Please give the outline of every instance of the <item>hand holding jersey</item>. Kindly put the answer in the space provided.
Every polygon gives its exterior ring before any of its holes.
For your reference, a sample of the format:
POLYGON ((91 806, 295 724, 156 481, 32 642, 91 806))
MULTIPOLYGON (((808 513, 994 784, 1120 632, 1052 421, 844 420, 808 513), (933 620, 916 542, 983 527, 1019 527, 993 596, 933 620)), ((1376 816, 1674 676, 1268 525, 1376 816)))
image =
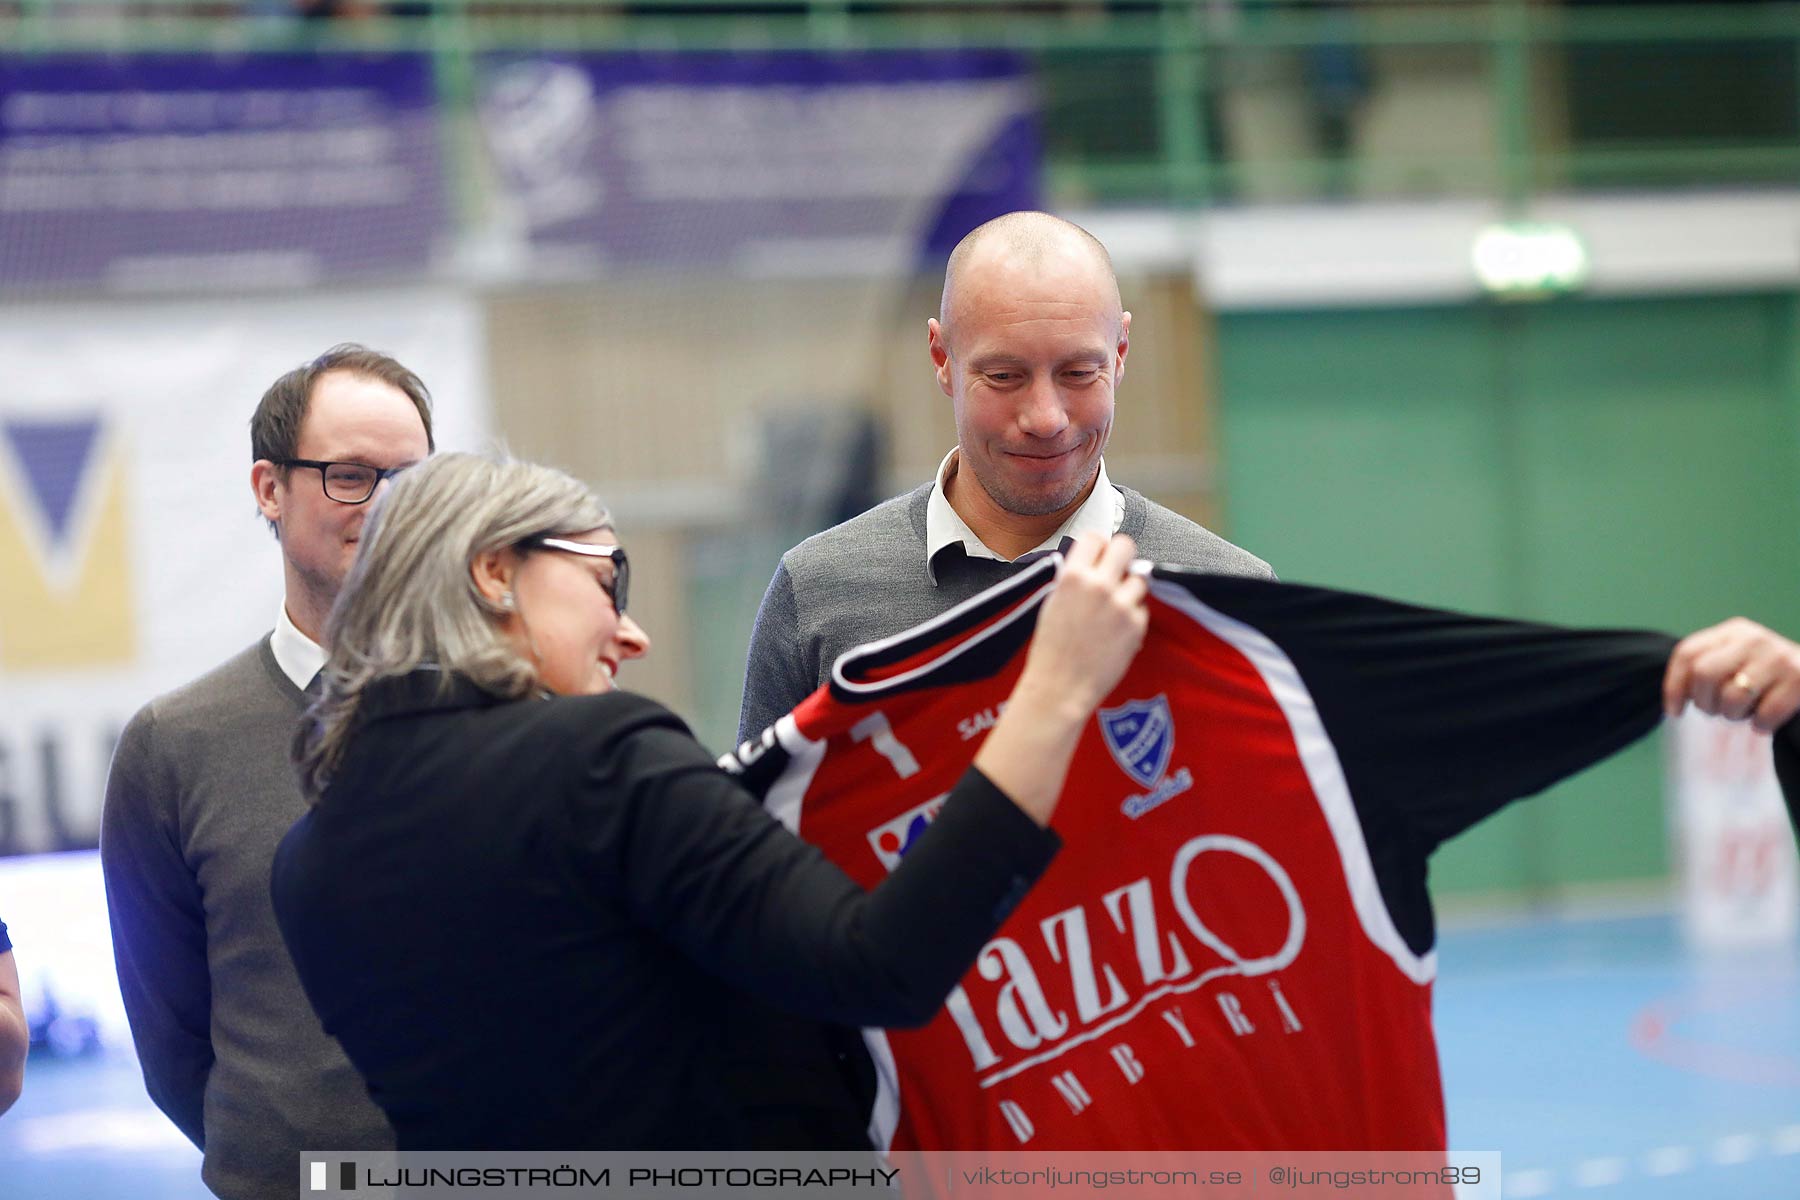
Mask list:
POLYGON ((1148 626, 1145 577, 1129 571, 1136 547, 1128 536, 1116 535, 1109 541, 1083 534, 1065 558, 1044 608, 1022 673, 1002 715, 973 764, 1041 826, 1049 825, 1082 728, 1124 673, 1142 643, 1148 626))
POLYGON ((1690 701, 1703 712, 1735 720, 1750 719, 1758 731, 1772 733, 1800 712, 1800 645, 1748 619, 1737 617, 1687 636, 1678 644, 1670 658, 1664 681, 1665 712, 1673 718, 1690 701))

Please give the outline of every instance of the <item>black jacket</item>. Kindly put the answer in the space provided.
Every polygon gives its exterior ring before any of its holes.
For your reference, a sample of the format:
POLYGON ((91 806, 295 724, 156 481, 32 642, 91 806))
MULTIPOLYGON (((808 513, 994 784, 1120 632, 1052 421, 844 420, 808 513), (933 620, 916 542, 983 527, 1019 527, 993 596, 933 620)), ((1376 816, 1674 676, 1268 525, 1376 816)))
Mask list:
POLYGON ((746 1140, 739 1104, 718 1082, 723 1030, 748 991, 796 1012, 862 1026, 924 1023, 1049 860, 1058 843, 971 768, 924 839, 883 887, 868 895, 759 808, 664 707, 632 694, 503 701, 458 678, 427 670, 365 690, 357 732, 327 793, 281 842, 271 883, 276 916, 312 1005, 366 1080, 405 1149, 740 1148, 746 1140))

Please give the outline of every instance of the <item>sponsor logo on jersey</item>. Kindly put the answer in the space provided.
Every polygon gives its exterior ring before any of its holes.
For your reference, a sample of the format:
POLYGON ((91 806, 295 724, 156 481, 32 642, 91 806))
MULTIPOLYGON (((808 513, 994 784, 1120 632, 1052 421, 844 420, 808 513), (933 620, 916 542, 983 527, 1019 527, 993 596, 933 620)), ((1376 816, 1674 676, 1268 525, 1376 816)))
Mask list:
POLYGON ((1206 1044, 1205 1055, 1239 1039, 1257 1039, 1229 1052, 1235 1059, 1259 1053, 1273 1039, 1305 1033, 1303 993, 1289 994, 1278 977, 1298 960, 1307 937, 1308 913, 1294 877, 1274 855, 1255 842, 1231 834, 1200 834, 1176 846, 1166 868, 1148 871, 1030 923, 1030 936, 998 935, 983 948, 976 965, 947 997, 944 1010, 962 1040, 978 1088, 992 1096, 1020 1144, 1033 1140, 1032 1106, 1041 1118, 1062 1103, 1076 1117, 1098 1100, 1131 1102, 1124 1091, 1184 1052, 1206 1044), (1274 893, 1256 887, 1257 904, 1226 910, 1205 903, 1223 880, 1241 897, 1246 882, 1260 872, 1274 893))
POLYGON ((1110 754, 1127 776, 1148 791, 1125 798, 1120 811, 1134 820, 1194 786, 1191 771, 1183 766, 1171 776, 1166 776, 1174 747, 1175 738, 1172 713, 1165 693, 1146 700, 1132 700, 1118 707, 1099 709, 1100 728, 1110 754))
POLYGON ((994 728, 1006 708, 1006 702, 1002 701, 997 704, 983 709, 960 720, 957 726, 960 739, 966 742, 994 728))
POLYGON ((35 670, 108 665, 132 661, 136 652, 123 456, 112 446, 98 414, 74 414, 49 418, 0 417, 0 670, 35 670))
POLYGON ((920 838, 942 808, 949 794, 942 793, 878 826, 867 833, 868 842, 885 869, 890 873, 895 870, 904 856, 920 838))

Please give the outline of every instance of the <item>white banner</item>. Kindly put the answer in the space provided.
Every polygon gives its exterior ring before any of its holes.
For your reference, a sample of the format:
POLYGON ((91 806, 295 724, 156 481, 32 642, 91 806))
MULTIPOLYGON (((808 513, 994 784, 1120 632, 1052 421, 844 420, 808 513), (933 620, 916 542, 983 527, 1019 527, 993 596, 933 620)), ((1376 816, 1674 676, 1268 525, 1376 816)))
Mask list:
POLYGON ((1703 946, 1767 945, 1792 939, 1800 922, 1800 866, 1796 859, 1794 838, 1773 768, 1771 739, 1742 722, 1729 722, 1690 710, 1671 724, 1669 777, 1683 900, 1684 928, 1692 941, 1703 946))
POLYGON ((392 355, 419 373, 434 394, 437 443, 441 449, 484 449, 489 443, 484 336, 477 301, 452 294, 411 289, 232 301, 33 305, 0 309, 0 854, 93 846, 111 747, 124 723, 143 702, 209 669, 271 629, 283 589, 279 550, 252 502, 248 422, 260 396, 278 376, 339 342, 357 341, 392 355))

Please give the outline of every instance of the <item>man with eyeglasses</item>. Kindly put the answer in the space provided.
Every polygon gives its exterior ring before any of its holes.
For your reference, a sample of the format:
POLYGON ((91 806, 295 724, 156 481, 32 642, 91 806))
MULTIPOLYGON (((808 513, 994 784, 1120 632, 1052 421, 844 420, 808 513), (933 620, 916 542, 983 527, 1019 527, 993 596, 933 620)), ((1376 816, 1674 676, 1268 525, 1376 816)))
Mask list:
POLYGON ((273 631, 205 676, 142 707, 123 732, 111 769, 102 820, 101 850, 122 993, 150 1097, 204 1153, 203 1181, 226 1200, 293 1196, 300 1150, 390 1148, 391 1130, 337 1044, 321 1031, 275 926, 268 885, 275 846, 305 809, 289 754, 307 691, 326 659, 321 643, 327 617, 351 565, 370 504, 390 476, 426 458, 434 448, 429 393, 416 375, 390 357, 357 345, 340 345, 282 376, 266 391, 251 421, 252 486, 258 508, 280 542, 286 586, 273 631))

